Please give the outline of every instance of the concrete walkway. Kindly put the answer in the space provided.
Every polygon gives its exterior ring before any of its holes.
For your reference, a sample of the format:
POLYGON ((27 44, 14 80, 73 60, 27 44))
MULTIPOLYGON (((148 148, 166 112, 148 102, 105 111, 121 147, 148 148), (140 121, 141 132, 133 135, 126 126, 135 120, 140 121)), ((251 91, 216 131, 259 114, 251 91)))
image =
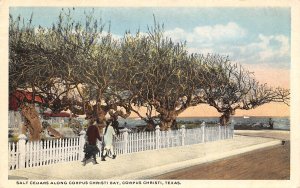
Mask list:
POLYGON ((91 161, 84 167, 81 162, 71 162, 31 168, 8 171, 9 179, 51 180, 67 180, 110 179, 145 179, 176 170, 200 164, 209 162, 228 157, 247 152, 262 148, 281 144, 281 140, 272 138, 254 137, 238 135, 235 135, 233 139, 219 141, 201 144, 164 149, 152 151, 146 151, 135 153, 118 156, 114 160, 107 157, 107 161, 101 161, 98 159, 99 164, 94 165, 91 161))

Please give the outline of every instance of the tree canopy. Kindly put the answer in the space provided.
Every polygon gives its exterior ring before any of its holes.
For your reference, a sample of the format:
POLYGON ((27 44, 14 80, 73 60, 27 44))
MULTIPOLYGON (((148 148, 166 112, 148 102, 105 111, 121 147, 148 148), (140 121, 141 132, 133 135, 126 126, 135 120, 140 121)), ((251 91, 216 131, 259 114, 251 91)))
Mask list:
POLYGON ((105 32, 105 26, 101 20, 94 18, 92 13, 87 13, 84 23, 73 20, 71 10, 63 10, 58 17, 58 21, 49 28, 31 26, 31 18, 27 24, 19 17, 15 19, 10 16, 9 35, 9 90, 11 94, 16 90, 31 90, 34 95, 38 94, 47 99, 46 106, 54 111, 70 110, 76 114, 84 114, 91 119, 96 119, 103 124, 106 120, 106 115, 128 117, 131 112, 135 112, 143 119, 148 122, 153 122, 154 118, 158 119, 163 130, 171 128, 178 115, 189 107, 204 103, 214 107, 222 115, 220 121, 221 125, 227 125, 230 116, 238 109, 248 110, 267 103, 274 102, 289 103, 290 91, 282 88, 272 88, 255 80, 253 74, 245 69, 238 63, 231 62, 228 57, 209 54, 195 54, 189 53, 184 42, 175 42, 170 38, 165 36, 163 26, 154 21, 154 27, 149 27, 147 33, 124 31, 124 36, 120 39, 114 38, 109 28, 105 32), (144 117, 135 107, 147 107, 147 113, 144 117), (152 115, 153 110, 157 112, 157 116, 152 115))

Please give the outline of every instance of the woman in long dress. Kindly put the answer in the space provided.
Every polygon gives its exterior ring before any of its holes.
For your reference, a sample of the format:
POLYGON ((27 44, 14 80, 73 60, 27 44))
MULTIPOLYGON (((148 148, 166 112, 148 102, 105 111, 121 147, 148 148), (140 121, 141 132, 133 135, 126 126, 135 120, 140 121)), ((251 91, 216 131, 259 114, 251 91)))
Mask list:
POLYGON ((116 133, 113 127, 112 126, 110 121, 108 121, 104 133, 104 137, 102 157, 101 161, 105 161, 105 157, 108 156, 114 159, 116 158, 116 154, 114 153, 113 142, 113 136, 116 136, 116 133))

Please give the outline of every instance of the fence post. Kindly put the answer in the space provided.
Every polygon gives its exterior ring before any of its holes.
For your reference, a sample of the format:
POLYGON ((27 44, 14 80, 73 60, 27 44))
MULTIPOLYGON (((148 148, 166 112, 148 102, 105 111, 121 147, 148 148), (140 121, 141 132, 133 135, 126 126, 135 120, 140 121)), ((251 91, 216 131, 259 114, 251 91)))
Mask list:
POLYGON ((26 145, 26 139, 27 137, 23 134, 22 134, 18 136, 19 140, 18 143, 20 155, 19 162, 19 168, 25 168, 25 160, 26 148, 25 143, 26 145))
POLYGON ((230 132, 228 133, 230 133, 229 137, 232 138, 233 138, 233 134, 235 125, 235 121, 233 118, 230 125, 230 130, 229 128, 230 132))
POLYGON ((159 149, 160 147, 160 142, 159 144, 160 136, 160 128, 158 124, 155 128, 156 128, 156 132, 155 130, 156 134, 156 149, 159 149))
POLYGON ((218 128, 219 136, 219 140, 221 140, 221 125, 219 125, 218 128))
POLYGON ((124 131, 123 135, 124 133, 124 154, 126 154, 128 150, 128 130, 125 126, 124 131))
POLYGON ((186 145, 185 144, 185 133, 186 129, 185 131, 185 125, 182 125, 181 127, 182 141, 182 146, 186 145))
POLYGON ((171 147, 170 146, 170 134, 171 130, 169 128, 166 132, 167 142, 167 148, 171 147))
POLYGON ((201 124, 202 132, 202 143, 205 143, 205 126, 206 128, 205 123, 203 123, 201 124))
POLYGON ((79 158, 81 161, 84 157, 84 146, 86 141, 85 139, 86 133, 83 129, 79 134, 80 135, 79 140, 79 158))

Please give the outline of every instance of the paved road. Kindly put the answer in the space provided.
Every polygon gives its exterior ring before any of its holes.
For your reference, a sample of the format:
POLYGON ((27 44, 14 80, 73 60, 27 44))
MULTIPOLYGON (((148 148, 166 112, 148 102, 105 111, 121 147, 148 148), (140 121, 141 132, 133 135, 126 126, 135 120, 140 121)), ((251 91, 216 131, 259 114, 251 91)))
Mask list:
POLYGON ((290 179, 290 151, 289 132, 281 134, 276 133, 276 134, 268 132, 252 132, 247 131, 238 133, 249 136, 257 136, 277 138, 287 140, 284 145, 279 145, 261 149, 249 152, 228 158, 205 164, 198 165, 176 171, 153 177, 150 179, 177 179, 196 180, 205 179, 209 180, 214 179, 237 180, 275 180, 273 179, 281 180, 286 180, 290 179))

